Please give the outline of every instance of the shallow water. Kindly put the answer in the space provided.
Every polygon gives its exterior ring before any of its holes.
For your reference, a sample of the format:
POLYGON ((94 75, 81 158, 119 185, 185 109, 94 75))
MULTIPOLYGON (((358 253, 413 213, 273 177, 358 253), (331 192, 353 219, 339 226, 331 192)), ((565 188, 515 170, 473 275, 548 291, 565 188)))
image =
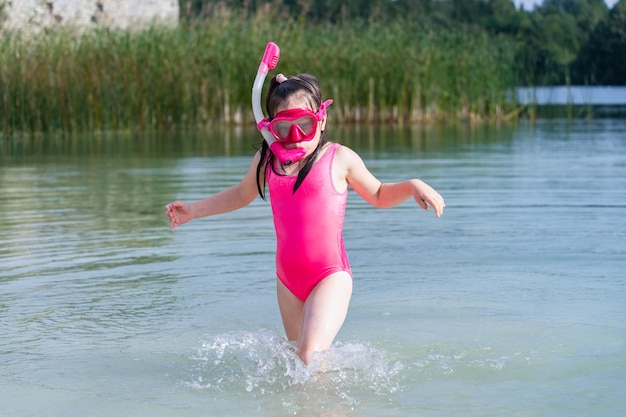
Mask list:
POLYGON ((626 343, 626 120, 568 121, 551 120, 509 128, 396 131, 337 131, 334 135, 360 152, 373 172, 384 181, 419 176, 437 188, 446 198, 446 213, 439 219, 410 202, 390 210, 373 209, 351 192, 344 234, 356 281, 349 316, 332 350, 318 357, 309 368, 302 366, 283 334, 275 297, 273 258, 274 239, 269 205, 260 200, 238 212, 198 221, 169 232, 162 207, 172 199, 199 199, 237 181, 248 167, 253 140, 249 133, 174 134, 161 137, 114 135, 74 139, 0 140, 0 267, 0 415, 5 416, 434 416, 619 416, 625 404, 626 343))

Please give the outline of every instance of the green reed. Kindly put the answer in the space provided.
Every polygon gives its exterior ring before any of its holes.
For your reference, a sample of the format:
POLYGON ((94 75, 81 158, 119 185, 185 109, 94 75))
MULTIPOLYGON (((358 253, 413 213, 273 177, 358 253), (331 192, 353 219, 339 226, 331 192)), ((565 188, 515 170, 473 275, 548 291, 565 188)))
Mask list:
POLYGON ((404 22, 389 25, 356 23, 342 26, 311 25, 262 14, 246 18, 226 15, 174 28, 154 27, 144 31, 133 32, 102 29, 79 34, 58 30, 32 38, 21 33, 4 34, 0 51, 0 128, 3 133, 60 131, 66 132, 120 129, 162 128, 217 123, 251 123, 251 87, 266 43, 271 40, 282 48, 277 70, 286 74, 309 72, 318 77, 325 96, 336 100, 330 111, 336 122, 376 122, 415 123, 427 120, 499 120, 512 107, 506 100, 506 91, 513 85, 512 76, 514 45, 509 41, 480 34, 428 29, 404 22))

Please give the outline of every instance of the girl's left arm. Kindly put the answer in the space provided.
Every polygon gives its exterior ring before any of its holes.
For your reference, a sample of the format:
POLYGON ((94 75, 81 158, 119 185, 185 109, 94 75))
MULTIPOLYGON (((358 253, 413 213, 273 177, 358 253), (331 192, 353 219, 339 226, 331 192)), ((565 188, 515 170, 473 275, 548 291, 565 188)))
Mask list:
POLYGON ((443 197, 429 185, 418 179, 411 179, 406 181, 389 183, 383 183, 379 180, 368 170, 360 156, 349 148, 342 146, 338 152, 339 171, 344 173, 346 181, 362 198, 375 207, 384 208, 394 207, 411 197, 424 209, 428 210, 430 205, 438 217, 442 216, 445 205, 443 197))

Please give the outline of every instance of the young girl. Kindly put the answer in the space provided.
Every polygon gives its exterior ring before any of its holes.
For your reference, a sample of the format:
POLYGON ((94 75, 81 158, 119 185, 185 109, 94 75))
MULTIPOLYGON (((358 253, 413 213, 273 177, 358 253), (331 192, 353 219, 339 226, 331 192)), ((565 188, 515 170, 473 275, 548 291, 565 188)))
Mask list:
POLYGON ((262 148, 254 157, 247 173, 239 183, 205 199, 193 203, 173 202, 165 207, 172 229, 193 219, 233 211, 250 204, 258 194, 265 199, 265 190, 268 186, 277 240, 276 266, 278 303, 287 338, 297 342, 298 354, 305 364, 309 363, 312 354, 330 348, 345 319, 352 291, 352 274, 343 243, 342 229, 349 186, 371 205, 382 208, 393 207, 412 197, 425 211, 431 206, 438 217, 442 215, 445 204, 443 198, 430 186, 418 179, 392 183, 382 183, 369 172, 361 158, 349 148, 326 140, 326 109, 333 101, 323 101, 317 79, 309 74, 286 77, 279 73, 269 84, 266 100, 266 109, 269 117, 259 124, 268 128, 281 146, 280 158, 263 142, 262 148), (285 155, 294 155, 293 162, 284 159, 285 155))

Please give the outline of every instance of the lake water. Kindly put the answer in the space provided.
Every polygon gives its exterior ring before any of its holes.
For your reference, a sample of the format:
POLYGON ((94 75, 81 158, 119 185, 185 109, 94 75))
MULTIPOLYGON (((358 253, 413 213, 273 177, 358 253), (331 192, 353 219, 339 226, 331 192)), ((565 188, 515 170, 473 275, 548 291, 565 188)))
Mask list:
POLYGON ((384 181, 418 176, 436 187, 446 198, 446 212, 441 219, 409 202, 385 211, 370 207, 351 192, 344 234, 356 282, 349 315, 332 351, 323 356, 326 372, 303 367, 284 338, 275 298, 274 241, 270 206, 259 199, 238 212, 196 221, 170 232, 162 210, 173 199, 196 200, 234 183, 245 173, 256 137, 250 132, 221 132, 150 135, 109 134, 95 137, 0 140, 0 416, 82 416, 374 416, 621 416, 626 401, 626 120, 605 119, 592 121, 543 120, 536 123, 486 129, 368 130, 334 131, 334 137, 359 151, 372 171, 384 181))
POLYGON ((521 104, 532 105, 579 105, 584 106, 588 105, 599 106, 626 106, 626 86, 550 86, 546 87, 519 87, 516 91, 516 101, 521 104))

